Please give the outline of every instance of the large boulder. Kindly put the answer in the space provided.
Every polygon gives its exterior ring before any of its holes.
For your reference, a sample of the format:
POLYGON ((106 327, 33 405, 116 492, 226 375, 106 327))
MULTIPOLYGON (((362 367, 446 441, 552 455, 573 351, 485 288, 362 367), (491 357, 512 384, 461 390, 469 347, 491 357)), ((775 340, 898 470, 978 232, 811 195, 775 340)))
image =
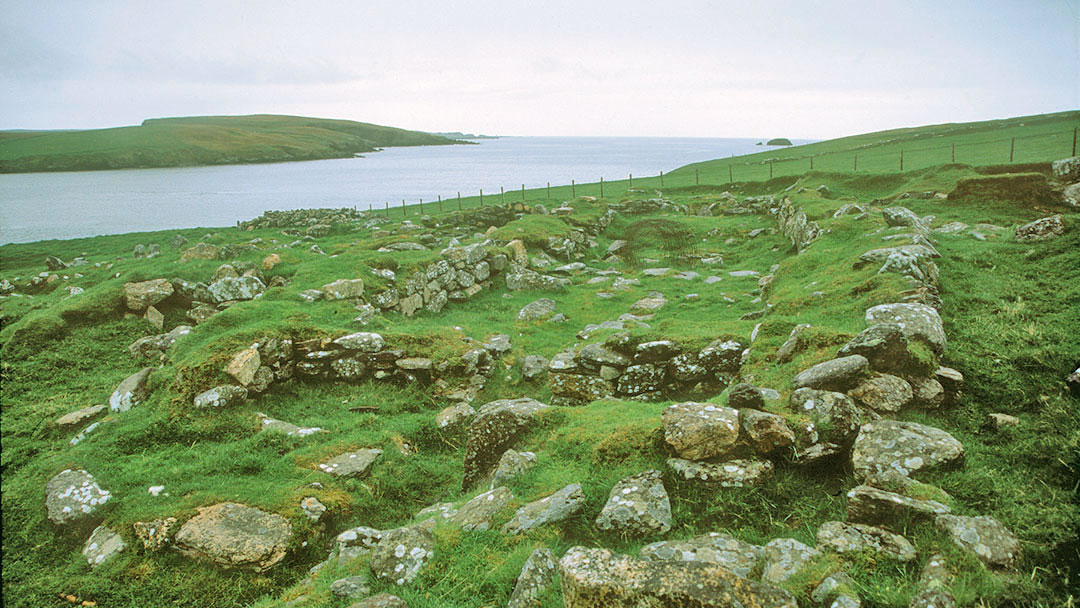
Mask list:
POLYGON ((361 297, 364 292, 364 283, 362 279, 339 279, 339 280, 323 285, 321 289, 326 300, 331 300, 356 299, 361 297))
POLYGON ((430 531, 420 526, 413 526, 389 531, 384 534, 372 552, 370 564, 371 571, 378 580, 400 586, 412 582, 426 564, 434 555, 435 539, 430 531))
POLYGON ((764 548, 764 568, 762 574, 762 580, 769 583, 782 583, 796 574, 805 566, 819 557, 821 553, 817 550, 791 538, 777 538, 766 544, 764 548))
POLYGON ((846 394, 851 397, 861 406, 878 412, 898 412, 911 403, 914 396, 911 384, 899 377, 886 374, 876 374, 864 380, 846 394))
POLYGON ((852 463, 856 477, 861 478, 891 470, 906 476, 921 470, 950 466, 961 462, 964 455, 963 445, 951 435, 939 429, 916 423, 890 420, 879 420, 861 426, 852 453, 852 463))
POLYGON ((733 606, 764 608, 797 608, 797 601, 788 592, 773 586, 748 580, 718 565, 699 562, 647 561, 601 549, 572 547, 559 562, 565 608, 596 608, 609 606, 683 608, 727 608, 733 606))
POLYGON ((284 517, 242 504, 234 503, 222 503, 200 509, 198 514, 183 525, 175 536, 174 546, 184 554, 228 568, 249 568, 259 572, 266 571, 280 562, 285 556, 288 542, 292 534, 292 527, 284 517))
POLYGON ((857 408, 852 400, 842 393, 804 388, 800 388, 791 394, 789 402, 793 411, 809 419, 808 423, 796 424, 795 430, 797 446, 802 449, 821 444, 832 444, 842 449, 850 446, 855 439, 859 430, 860 416, 857 408))
POLYGON ((890 323, 898 325, 906 338, 910 339, 921 339, 939 355, 944 351, 946 344, 946 337, 941 319, 937 311, 932 307, 924 304, 912 303, 894 303, 875 306, 867 310, 865 314, 865 320, 870 325, 881 323, 890 323))
POLYGON ((1080 157, 1075 156, 1054 161, 1051 164, 1052 174, 1054 178, 1064 183, 1070 183, 1080 181, 1080 157))
POLYGON ((174 292, 174 288, 169 280, 163 278, 147 281, 124 284, 125 303, 130 311, 141 312, 171 296, 174 292))
POLYGON ((734 409, 709 403, 686 402, 672 405, 663 411, 661 417, 666 442, 683 458, 691 460, 701 460, 727 454, 735 446, 739 433, 739 411, 734 409))
POLYGON ((838 353, 841 357, 853 355, 862 355, 868 360, 871 367, 875 370, 889 372, 902 372, 909 368, 908 339, 900 325, 893 323, 876 323, 863 330, 841 348, 838 353))
POLYGON ((711 371, 726 373, 734 373, 740 369, 743 347, 739 341, 718 339, 710 343, 698 353, 698 363, 711 371))
POLYGON ((665 561, 700 562, 718 565, 742 577, 749 578, 761 562, 763 555, 763 547, 743 542, 725 534, 717 533, 710 533, 685 540, 664 541, 653 543, 642 548, 638 555, 643 560, 660 562, 665 561))
POLYGON ((47 482, 46 489, 45 503, 48 519, 55 525, 74 528, 84 528, 100 520, 99 508, 111 498, 110 492, 101 488, 87 471, 67 469, 56 475, 47 482))
POLYGON ((741 431, 747 442, 755 452, 765 455, 775 453, 791 446, 795 443, 795 436, 784 418, 778 415, 753 409, 739 409, 739 416, 741 431))
POLYGON ((574 484, 568 485, 551 495, 525 505, 519 509, 510 520, 502 528, 502 534, 518 534, 547 524, 560 522, 578 513, 585 506, 585 498, 580 484, 574 484))
POLYGON ((239 277, 224 277, 213 282, 207 288, 214 303, 218 304, 229 301, 244 301, 253 299, 265 292, 266 286, 258 277, 248 275, 239 277))
POLYGON ((608 500, 596 521, 597 528, 638 537, 664 533, 670 530, 672 524, 670 503, 667 492, 663 485, 661 471, 650 470, 623 479, 612 488, 608 500))
POLYGON ((153 369, 147 367, 133 374, 120 383, 111 396, 109 403, 110 411, 117 412, 125 412, 140 404, 149 394, 148 379, 153 369))
POLYGON ((506 399, 490 402, 480 407, 469 428, 464 463, 463 489, 470 488, 485 475, 517 437, 534 423, 541 412, 551 406, 529 398, 506 399))
MULTIPOLYGON (((564 373, 551 373, 549 377, 549 387, 553 396, 557 397, 570 404, 580 404, 587 403, 612 396, 615 392, 612 383, 598 376, 564 373)), ((557 360, 553 359, 549 366, 555 365, 557 360)))
POLYGON ((851 355, 823 362, 804 370, 795 376, 792 382, 794 388, 807 388, 844 391, 856 384, 868 371, 869 364, 867 359, 860 355, 851 355))
POLYGON ((957 545, 972 552, 988 566, 1006 568, 1014 565, 1019 556, 1021 548, 1020 541, 1003 525, 995 519, 987 516, 971 517, 943 514, 937 516, 935 522, 938 527, 948 532, 957 545))

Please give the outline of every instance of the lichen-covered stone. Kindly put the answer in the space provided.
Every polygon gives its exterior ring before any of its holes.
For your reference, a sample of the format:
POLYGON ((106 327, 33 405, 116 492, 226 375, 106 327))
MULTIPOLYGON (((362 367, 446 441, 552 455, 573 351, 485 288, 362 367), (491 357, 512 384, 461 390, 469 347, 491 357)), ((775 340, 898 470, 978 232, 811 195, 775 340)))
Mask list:
POLYGON ((527 559, 516 582, 514 589, 508 602, 507 608, 533 608, 537 605, 543 591, 553 582, 558 571, 558 561, 550 550, 546 548, 540 548, 534 550, 527 559))
POLYGON ((354 575, 336 580, 332 582, 329 589, 332 595, 336 597, 349 598, 357 598, 369 595, 371 591, 367 576, 363 575, 354 575))
POLYGON ((910 377, 908 381, 913 391, 913 403, 920 407, 931 409, 935 409, 941 406, 945 403, 946 396, 943 386, 934 378, 910 377))
POLYGON ((713 341, 698 353, 698 362, 708 370, 727 373, 734 373, 738 371, 741 365, 743 346, 739 341, 718 339, 713 341))
POLYGON ((856 477, 863 478, 871 474, 892 470, 908 476, 917 471, 955 465, 963 460, 964 449, 961 443, 945 431, 917 423, 888 420, 880 420, 863 425, 859 431, 852 453, 852 463, 856 477))
POLYGON ((502 528, 502 534, 518 534, 547 524, 560 522, 578 513, 585 506, 585 499, 581 485, 576 483, 568 485, 551 495, 527 504, 520 508, 514 515, 502 528))
POLYGON ((879 412, 898 412, 911 403, 914 396, 911 384, 899 377, 887 374, 876 374, 865 379, 847 393, 851 397, 861 406, 879 412))
POLYGON ((714 564, 698 562, 648 561, 614 553, 608 550, 573 547, 559 560, 563 599, 566 608, 594 608, 605 607, 724 608, 739 606, 759 608, 797 608, 796 600, 788 592, 771 585, 750 581, 714 564))
POLYGON ((541 412, 551 406, 529 398, 499 400, 487 403, 479 409, 470 426, 466 445, 464 465, 463 489, 470 488, 485 475, 517 437, 534 423, 541 412))
POLYGON ((762 581, 772 583, 782 583, 794 575, 802 568, 821 555, 819 551, 791 538, 777 538, 766 544, 763 551, 764 559, 764 568, 762 574, 762 581))
POLYGON ((371 449, 362 449, 337 456, 324 463, 319 464, 318 468, 322 471, 338 477, 359 477, 365 474, 373 463, 383 454, 380 449, 369 448, 371 449))
POLYGON ((773 464, 767 460, 734 459, 722 462, 698 462, 677 458, 669 458, 666 464, 679 476, 686 480, 695 480, 710 485, 721 487, 748 487, 758 485, 773 472, 773 464))
POLYGON ((248 392, 245 388, 232 385, 223 385, 208 390, 198 395, 194 398, 193 403, 196 408, 221 408, 243 402, 247 398, 248 392))
POLYGON ((134 522, 133 529, 136 538, 142 542, 144 548, 149 551, 158 551, 167 546, 171 543, 174 529, 179 521, 174 517, 168 517, 168 518, 143 522, 134 522))
POLYGON ((381 593, 376 595, 365 598, 349 606, 348 608, 408 608, 408 604, 404 600, 397 596, 385 593, 381 593))
POLYGON ((380 334, 372 332, 358 332, 339 337, 333 341, 333 343, 346 349, 369 353, 375 353, 383 350, 385 344, 385 340, 380 334))
POLYGON ((825 550, 830 550, 839 553, 855 552, 867 550, 879 553, 902 562, 913 561, 917 555, 913 545, 904 537, 880 528, 864 524, 831 521, 821 525, 817 532, 817 548, 825 550))
POLYGON ((938 515, 950 513, 950 508, 942 503, 930 500, 921 500, 865 485, 855 487, 849 491, 846 515, 847 522, 862 523, 889 528, 908 521, 929 521, 938 515))
POLYGON ((742 432, 750 446, 759 454, 765 455, 775 453, 790 447, 795 443, 795 435, 785 420, 778 415, 753 409, 739 409, 739 418, 742 432))
POLYGON ((932 307, 924 304, 912 303, 893 303, 874 306, 866 311, 865 319, 868 324, 889 323, 898 325, 905 336, 908 340, 917 339, 923 340, 928 345, 939 355, 943 353, 947 342, 941 319, 937 311, 932 307))
POLYGON ((82 553, 91 567, 97 567, 121 552, 126 546, 119 534, 111 529, 100 525, 94 530, 82 549, 82 553))
POLYGON ((447 407, 440 411, 436 418, 436 424, 439 428, 451 430, 467 426, 472 419, 476 414, 476 410, 465 401, 456 405, 447 407))
POLYGON ((657 391, 663 386, 666 375, 666 366, 644 363, 628 366, 618 378, 617 388, 619 393, 626 395, 637 395, 657 391))
POLYGON ((738 410, 709 403, 693 402, 685 402, 666 407, 661 416, 666 442, 683 458, 691 460, 701 460, 726 454, 734 448, 739 434, 739 414, 738 410))
POLYGON ((867 373, 869 366, 867 359, 860 355, 850 355, 820 363, 802 371, 796 375, 792 381, 793 387, 797 389, 805 387, 814 389, 843 391, 852 387, 867 373))
POLYGON ((226 372, 230 375, 241 385, 245 387, 252 383, 261 364, 260 352, 256 346, 252 346, 237 353, 226 366, 226 372))
POLYGON ((763 547, 743 542, 725 534, 717 533, 709 533, 704 535, 684 540, 663 541, 650 544, 642 548, 639 554, 640 559, 651 561, 667 561, 700 562, 718 565, 741 577, 749 578, 761 562, 763 555, 763 547))
POLYGON ((239 277, 225 277, 212 282, 207 288, 214 304, 231 301, 244 301, 253 299, 263 293, 266 288, 265 284, 255 276, 246 275, 239 277))
POLYGON ((672 524, 670 503, 667 492, 663 485, 661 471, 650 470, 623 479, 616 484, 610 492, 608 500, 596 521, 596 525, 600 530, 617 532, 634 536, 647 536, 664 533, 670 530, 672 524))
POLYGON ((796 425, 795 430, 797 444, 801 451, 813 446, 823 444, 832 444, 841 449, 851 446, 859 430, 860 417, 858 410, 851 399, 842 393, 804 388, 799 388, 791 394, 789 404, 794 413, 809 417, 809 423, 796 425))
POLYGON ((1020 541, 1003 525, 994 518, 987 516, 970 517, 943 514, 936 517, 935 523, 938 527, 948 532, 957 545, 972 552, 982 561, 992 567, 1008 568, 1014 565, 1019 556, 1021 548, 1020 541))
POLYGON ((548 317, 554 313, 557 305, 555 301, 549 298, 541 298, 528 304, 520 310, 516 318, 520 322, 533 322, 548 317))
POLYGON ((466 502, 449 520, 466 531, 477 530, 488 530, 495 515, 507 505, 513 498, 512 492, 504 486, 499 486, 480 494, 466 502))
POLYGON ((519 476, 533 467, 537 460, 536 454, 532 452, 519 452, 512 449, 507 449, 500 458, 493 476, 492 487, 496 487, 504 485, 514 478, 519 476))
POLYGON ((97 510, 112 497, 110 492, 101 488, 88 471, 67 469, 57 474, 47 482, 45 502, 48 519, 54 524, 67 527, 82 528, 101 520, 97 510))
POLYGON ((1022 242, 1035 242, 1045 240, 1063 235, 1066 230, 1061 214, 1051 216, 1042 218, 1015 228, 1015 240, 1022 242))
POLYGON ((385 533, 372 552, 370 564, 371 571, 377 579, 386 583, 401 585, 411 583, 430 559, 434 557, 435 539, 431 532, 421 526, 395 529, 385 533))
POLYGON ((362 279, 340 279, 324 285, 321 289, 326 300, 340 300, 360 298, 364 292, 364 283, 362 279))
POLYGON ((292 527, 285 518, 253 507, 235 503, 222 503, 199 509, 199 514, 186 522, 177 533, 174 542, 176 548, 186 555, 209 561, 227 568, 232 567, 249 568, 259 572, 267 570, 277 564, 285 557, 287 545, 292 533, 292 527))
POLYGON ((148 379, 152 372, 152 368, 146 367, 126 378, 115 390, 109 400, 109 410, 115 412, 125 412, 138 405, 149 395, 148 379))
MULTIPOLYGON (((614 390, 610 382, 598 376, 563 373, 554 373, 549 376, 549 387, 552 394, 574 404, 582 404, 609 397, 614 394, 614 390)), ((551 365, 555 364, 554 358, 551 365)))
POLYGON ((145 311, 149 307, 155 305, 174 294, 174 288, 169 280, 162 278, 147 281, 124 284, 125 303, 128 309, 135 312, 145 311))

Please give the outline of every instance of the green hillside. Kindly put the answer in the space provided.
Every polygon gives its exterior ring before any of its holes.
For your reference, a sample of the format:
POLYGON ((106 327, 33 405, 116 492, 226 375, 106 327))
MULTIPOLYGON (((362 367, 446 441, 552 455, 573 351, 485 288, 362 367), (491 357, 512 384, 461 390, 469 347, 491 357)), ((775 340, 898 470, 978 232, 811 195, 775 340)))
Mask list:
POLYGON ((76 131, 0 131, 0 173, 89 170, 254 163, 343 158, 390 146, 443 145, 458 143, 449 139, 426 133, 351 121, 276 115, 253 115, 249 116, 216 116, 148 119, 138 126, 76 131))
POLYGON ((196 228, 0 246, 0 325, 3 604, 24 607, 347 608, 353 606, 599 608, 605 606, 912 607, 1037 608, 1075 605, 1080 574, 1080 389, 1067 380, 1079 362, 1080 213, 1066 202, 1049 162, 1069 155, 1076 113, 998 122, 898 130, 782 150, 792 171, 769 179, 759 155, 701 163, 661 177, 563 186, 473 198, 369 212, 355 209, 277 211, 223 228, 196 228), (60 508, 72 494, 49 481, 82 469, 110 495, 69 519, 60 508), (964 149, 969 163, 887 168, 896 144, 964 149), (524 599, 510 603, 524 565, 536 549, 549 549, 553 566, 524 599), (824 158, 858 152, 876 171, 828 166, 795 172, 807 148, 824 158), (322 465, 340 456, 379 454, 358 474, 338 477, 322 465), (580 547, 613 551, 630 564, 589 571, 580 547), (223 502, 260 510, 262 520, 208 517, 223 502), (129 410, 119 385, 145 367, 151 373, 129 410), (1001 167, 1000 142, 1045 142, 1001 167), (94 528, 126 545, 98 565, 94 528), (888 324, 867 317, 878 306, 920 312, 888 324), (577 483, 557 518, 538 502, 577 483), (548 405, 535 410, 483 406, 522 397, 548 405), (1026 238, 1022 227, 1047 216, 1045 239, 1026 238), (384 593, 404 601, 359 603, 361 596, 384 593), (728 184, 728 165, 748 171, 728 184), (517 465, 489 474, 497 458, 517 465), (204 396, 227 385, 231 399, 204 396), (581 592, 599 579, 608 591, 581 592), (655 500, 645 509, 639 482, 655 500), (835 589, 818 591, 835 574, 835 589))

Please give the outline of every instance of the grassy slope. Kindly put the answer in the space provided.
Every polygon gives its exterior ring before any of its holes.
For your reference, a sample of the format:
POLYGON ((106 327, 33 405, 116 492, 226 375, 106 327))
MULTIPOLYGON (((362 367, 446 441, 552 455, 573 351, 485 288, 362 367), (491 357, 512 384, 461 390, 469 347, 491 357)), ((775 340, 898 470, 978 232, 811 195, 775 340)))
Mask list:
MULTIPOLYGON (((108 317, 92 324, 80 320, 105 307, 123 281, 164 275, 204 281, 217 262, 176 263, 177 251, 148 261, 129 258, 134 243, 166 242, 172 231, 0 247, 5 277, 39 272, 45 253, 115 263, 112 268, 83 267, 85 276, 64 282, 89 288, 81 297, 65 298, 66 290, 3 301, 3 435, 4 599, 17 605, 52 606, 59 591, 114 607, 182 603, 221 606, 272 606, 304 592, 320 605, 347 606, 329 595, 329 582, 364 568, 359 564, 327 568, 309 584, 289 587, 325 555, 327 539, 348 525, 397 526, 429 503, 468 499, 458 491, 464 438, 437 432, 432 417, 445 403, 414 388, 379 385, 317 385, 291 382, 242 407, 210 414, 194 412, 171 385, 177 369, 201 368, 267 332, 313 335, 357 330, 346 303, 301 304, 295 294, 375 263, 375 240, 363 232, 319 238, 330 259, 300 248, 279 250, 285 262, 273 270, 293 283, 223 313, 178 344, 141 416, 116 417, 74 448, 50 424, 63 413, 105 400, 117 382, 136 368, 123 347, 150 330, 143 320, 108 317), (123 532, 140 519, 193 514, 195 507, 228 498, 289 515, 309 544, 268 576, 223 573, 170 554, 147 554, 137 548, 92 574, 78 554, 82 538, 57 538, 44 521, 42 486, 55 471, 77 464, 90 470, 120 499, 109 504, 105 520, 123 532), (329 455, 361 445, 382 445, 385 457, 364 481, 330 481, 310 465, 329 455), (325 436, 299 441, 253 433, 256 411, 306 426, 328 428, 325 436), (331 508, 325 527, 306 524, 298 511, 299 498, 311 493, 331 508), (393 449, 394 437, 407 437, 420 454, 404 458, 393 449), (379 403, 380 415, 349 413, 348 405, 379 403), (169 496, 150 497, 146 487, 166 483, 169 496), (311 480, 324 483, 324 490, 303 489, 311 480)), ((1075 480, 1080 462, 1080 410, 1060 382, 1080 348, 1076 319, 1080 289, 1069 276, 1080 260, 1080 227, 1071 215, 1071 234, 1043 244, 1021 245, 1004 236, 980 242, 964 234, 937 236, 950 347, 943 361, 968 377, 964 400, 952 410, 909 416, 953 432, 969 453, 963 469, 922 477, 949 492, 959 513, 995 515, 1025 540, 1021 575, 994 576, 927 527, 907 530, 920 551, 919 563, 908 567, 860 558, 846 566, 872 606, 905 606, 915 588, 919 564, 935 549, 946 550, 962 572, 953 589, 962 604, 1053 606, 1066 601, 1070 565, 1078 562, 1075 480), (983 429, 985 414, 1001 411, 1021 417, 1022 426, 999 434, 983 429)), ((723 267, 687 266, 654 249, 640 255, 724 278, 712 286, 665 277, 645 277, 633 291, 600 300, 580 276, 570 291, 553 296, 572 321, 559 325, 514 323, 515 311, 540 295, 522 292, 505 299, 499 288, 436 315, 378 318, 372 328, 394 339, 427 340, 420 351, 461 349, 457 336, 510 333, 515 345, 480 400, 519 396, 548 397, 545 385, 523 381, 517 363, 525 354, 551 355, 572 343, 582 325, 613 319, 650 290, 661 289, 671 302, 651 323, 653 334, 693 343, 723 334, 747 338, 756 322, 738 319, 755 308, 756 279, 727 277, 727 271, 781 266, 768 298, 777 306, 765 318, 744 374, 787 395, 795 371, 833 356, 837 347, 860 329, 864 307, 893 299, 902 285, 870 268, 853 271, 850 264, 860 251, 880 246, 881 217, 830 219, 840 204, 931 188, 947 189, 971 169, 940 168, 890 176, 808 175, 800 180, 809 190, 791 195, 830 231, 801 256, 790 255, 777 234, 745 239, 749 230, 772 226, 764 216, 673 217, 700 238, 699 252, 723 254, 723 267), (814 345, 787 365, 775 365, 771 356, 799 321, 815 324, 814 345), (821 198, 812 188, 828 184, 838 198, 821 198)), ((665 454, 657 435, 661 405, 609 401, 558 410, 522 444, 539 454, 539 466, 511 486, 521 504, 573 482, 582 482, 589 502, 583 517, 511 540, 493 532, 438 531, 437 563, 401 595, 416 607, 497 605, 504 602, 523 561, 535 546, 601 545, 633 553, 643 541, 600 536, 591 524, 613 482, 627 474, 662 465, 665 454)), ((854 482, 846 470, 782 468, 761 489, 703 492, 668 479, 676 525, 668 539, 721 530, 755 543, 786 535, 811 543, 818 524, 843 517, 843 491, 854 482)), ((945 221, 1022 223, 1047 212, 993 200, 950 203, 911 200, 904 204, 945 221)), ((537 241, 559 232, 559 223, 528 216, 501 229, 497 236, 537 241)), ((245 232, 226 230, 211 237, 218 244, 290 239, 273 230, 245 232)), ((705 187, 668 192, 674 200, 696 206, 714 200, 722 188, 705 187)), ((639 218, 619 218, 600 238, 599 253, 639 218)), ((602 206, 578 200, 575 216, 589 216, 602 206)), ((814 578, 810 572, 791 589, 804 596, 814 578)), ((207 231, 179 231, 194 241, 207 231)), ((784 189, 758 184, 743 190, 784 189)), ((545 605, 561 605, 552 593, 545 605)))
POLYGON ((220 116, 150 119, 139 126, 77 131, 0 132, 0 172, 58 171, 224 164, 341 158, 387 146, 438 145, 456 143, 449 139, 425 133, 350 121, 274 115, 220 116))

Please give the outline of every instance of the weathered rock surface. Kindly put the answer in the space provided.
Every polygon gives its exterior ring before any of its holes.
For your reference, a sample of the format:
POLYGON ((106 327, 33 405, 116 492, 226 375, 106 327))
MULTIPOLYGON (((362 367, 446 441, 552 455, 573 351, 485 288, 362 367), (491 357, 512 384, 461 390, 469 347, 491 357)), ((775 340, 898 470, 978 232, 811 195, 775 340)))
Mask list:
POLYGON ((738 410, 709 403, 693 402, 686 402, 671 405, 663 411, 661 417, 666 442, 683 458, 691 460, 701 460, 726 454, 734 447, 739 435, 739 414, 738 410))
POLYGON ((554 314, 557 305, 555 301, 549 298, 542 298, 532 302, 521 309, 516 317, 519 322, 531 322, 539 320, 554 314))
POLYGON ((248 392, 246 388, 230 385, 223 385, 211 389, 197 395, 193 401, 194 406, 198 408, 221 408, 243 402, 247 398, 248 392))
POLYGON ((871 474, 892 470, 908 476, 920 470, 950 466, 962 461, 964 453, 962 444, 945 431, 916 423, 887 420, 880 420, 863 425, 856 440, 852 454, 852 462, 856 477, 863 478, 871 474))
POLYGON ((912 402, 914 395, 911 385, 903 379, 889 374, 875 374, 861 382, 854 388, 847 393, 860 406, 879 412, 898 412, 912 402))
POLYGON ((436 423, 439 428, 448 429, 457 429, 461 427, 467 426, 472 419, 476 414, 476 410, 467 403, 463 402, 456 405, 447 407, 440 411, 436 418, 436 423))
POLYGON ((936 501, 916 499, 864 485, 853 488, 848 492, 847 517, 848 522, 871 524, 888 528, 909 521, 931 520, 938 515, 951 513, 949 507, 936 501))
POLYGON ((1017 241, 1026 242, 1034 242, 1046 240, 1060 236, 1065 233, 1065 225, 1060 214, 1052 216, 1045 217, 1023 225, 1016 228, 1015 233, 1015 237, 1017 241))
POLYGON ((272 568, 285 557, 287 545, 292 533, 291 525, 285 518, 256 508, 236 503, 222 503, 199 509, 199 514, 186 522, 177 533, 174 542, 176 548, 187 555, 212 562, 223 567, 250 568, 260 572, 272 568))
POLYGON ((365 598, 360 601, 350 605, 348 608, 408 608, 408 604, 404 600, 397 596, 385 593, 381 593, 376 595, 365 598))
POLYGON ((667 463, 676 475, 686 480, 694 480, 720 487, 747 487, 758 485, 773 472, 773 463, 767 460, 734 459, 718 463, 698 462, 677 458, 669 458, 667 463))
POLYGON ((111 529, 100 525, 94 530, 82 549, 82 553, 91 567, 97 567, 121 552, 126 546, 119 534, 111 529))
POLYGON ((358 598, 370 595, 371 590, 367 576, 363 575, 355 575, 336 580, 332 582, 329 589, 332 595, 336 597, 349 598, 358 598))
POLYGON ((110 492, 101 488, 87 471, 67 469, 56 475, 47 482, 45 502, 48 519, 55 525, 81 529, 99 520, 97 513, 99 507, 107 502, 111 497, 110 492))
POLYGON ((825 390, 835 390, 842 391, 852 387, 868 370, 869 364, 867 359, 860 355, 851 355, 820 363, 798 373, 792 381, 793 388, 811 388, 825 390))
POLYGON ((610 492, 608 500, 596 521, 597 529, 638 536, 648 536, 669 531, 672 525, 670 503, 667 492, 663 485, 661 471, 650 470, 626 478, 617 483, 610 492))
POLYGON ((875 370, 889 372, 902 372, 909 366, 908 339, 900 325, 893 323, 875 323, 863 330, 839 350, 838 354, 842 356, 859 355, 866 357, 871 367, 875 370))
POLYGON ((866 310, 865 321, 870 325, 881 323, 889 323, 898 325, 905 336, 909 341, 913 339, 921 339, 939 355, 944 351, 947 342, 941 319, 937 311, 932 307, 924 304, 910 303, 895 303, 876 306, 866 310))
POLYGON ((795 436, 784 418, 778 415, 753 409, 739 409, 739 416, 743 436, 758 454, 771 454, 792 446, 795 442, 795 436))
POLYGON ((490 490, 480 494, 466 502, 449 520, 466 531, 477 530, 488 530, 495 515, 507 505, 513 498, 512 491, 502 486, 498 486, 490 490))
POLYGON ((78 426, 82 423, 100 414, 106 410, 107 406, 103 404, 99 404, 68 413, 62 416, 55 421, 56 426, 62 429, 69 429, 78 426))
POLYGON ((581 485, 575 483, 564 487, 554 494, 525 505, 519 509, 510 520, 502 528, 503 534, 517 534, 547 524, 560 522, 578 513, 585 504, 585 499, 581 485))
POLYGON ((157 551, 163 549, 171 543, 173 536, 174 529, 176 528, 178 521, 174 516, 162 519, 143 522, 134 522, 133 529, 136 538, 142 542, 144 548, 149 551, 157 551))
POLYGON ((522 365, 522 377, 529 380, 539 377, 547 371, 549 363, 547 359, 542 356, 536 355, 529 355, 524 358, 522 365))
POLYGON ((267 286, 257 277, 248 275, 237 277, 225 277, 212 282, 207 288, 214 303, 219 304, 229 301, 244 301, 253 299, 263 293, 267 286))
POLYGON ((109 405, 110 411, 119 412, 125 412, 140 404, 149 394, 148 379, 153 369, 146 367, 126 378, 116 389, 110 398, 109 405))
POLYGON ((469 488, 485 475, 517 437, 534 423, 541 412, 551 406, 529 398, 507 399, 490 402, 481 407, 471 423, 468 433, 464 466, 463 489, 469 488))
POLYGON ((362 279, 340 279, 324 285, 321 289, 326 300, 340 300, 360 298, 364 292, 364 283, 362 279))
POLYGON ((540 548, 533 551, 527 559, 516 582, 514 589, 508 602, 508 608, 534 608, 539 600, 541 593, 554 581, 558 571, 558 561, 550 550, 545 548, 540 548))
POLYGON ((519 476, 529 470, 536 463, 537 459, 536 454, 532 452, 519 452, 512 449, 507 449, 500 458, 493 477, 492 483, 492 487, 496 487, 504 485, 511 480, 519 476))
POLYGON ((141 312, 151 306, 156 305, 170 296, 174 293, 174 288, 169 280, 163 278, 147 281, 124 284, 125 304, 130 311, 141 312))
POLYGON ((359 477, 364 475, 370 467, 382 454, 381 449, 367 448, 339 455, 324 463, 319 464, 318 468, 325 472, 338 477, 359 477))
POLYGON ((1003 525, 994 518, 986 516, 970 517, 944 514, 938 516, 935 521, 936 525, 950 534, 957 545, 972 552, 986 564, 993 567, 1008 568, 1014 565, 1019 556, 1021 548, 1020 541, 1003 525))
POLYGON ((431 532, 418 526, 386 531, 372 552, 370 566, 372 572, 376 578, 384 582, 399 585, 411 583, 430 559, 434 556, 435 540, 431 532))
POLYGON ((913 561, 917 555, 913 545, 904 537, 880 528, 864 524, 831 521, 821 525, 817 532, 817 549, 830 550, 839 553, 855 552, 867 550, 879 553, 902 562, 913 561))
POLYGON ((860 419, 858 410, 851 399, 842 393, 804 388, 800 388, 792 393, 789 400, 791 409, 795 412, 809 417, 809 423, 797 424, 795 428, 796 444, 802 452, 808 451, 810 447, 828 444, 841 451, 849 447, 856 438, 859 428, 860 419))
POLYGON ((600 549, 572 547, 559 562, 564 603, 567 608, 594 608, 619 606, 681 608, 727 608, 733 606, 764 608, 797 608, 796 600, 788 592, 770 585, 750 581, 716 565, 699 562, 646 561, 600 549))
POLYGON ((819 551, 791 538, 777 538, 766 544, 763 551, 764 559, 764 569, 762 573, 762 581, 772 583, 782 583, 794 575, 803 567, 821 555, 819 551))
POLYGON ((763 558, 763 547, 743 542, 725 534, 717 533, 709 533, 704 535, 685 540, 661 541, 645 546, 640 550, 639 557, 647 561, 667 561, 700 562, 718 565, 739 576, 749 578, 763 558))
POLYGON ((358 332, 342 336, 332 341, 333 343, 347 350, 355 350, 366 353, 376 353, 384 349, 385 343, 384 339, 380 334, 371 332, 358 332))

